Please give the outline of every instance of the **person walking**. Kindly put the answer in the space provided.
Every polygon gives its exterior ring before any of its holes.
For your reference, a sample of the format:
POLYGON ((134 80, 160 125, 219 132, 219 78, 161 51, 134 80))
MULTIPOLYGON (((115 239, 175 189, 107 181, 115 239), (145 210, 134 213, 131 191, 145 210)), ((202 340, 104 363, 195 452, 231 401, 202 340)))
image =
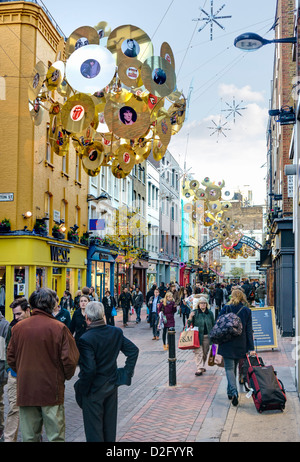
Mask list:
POLYGON ((128 315, 130 308, 133 303, 132 297, 130 293, 129 292, 127 287, 124 287, 123 291, 119 298, 118 302, 118 306, 121 306, 123 313, 123 327, 127 327, 128 325, 128 315))
POLYGON ((74 301, 73 309, 76 310, 79 308, 79 303, 80 297, 82 294, 81 290, 77 290, 75 294, 74 301))
POLYGON ((255 298, 258 300, 260 308, 265 306, 265 302, 266 290, 264 284, 265 283, 261 283, 258 287, 255 292, 255 298))
POLYGON ((175 327, 175 321, 174 316, 177 311, 173 296, 171 292, 167 292, 162 302, 159 304, 158 309, 158 314, 162 313, 162 315, 166 317, 166 322, 164 322, 164 326, 162 335, 163 345, 164 350, 168 350, 167 338, 167 334, 170 327, 175 327))
POLYGON ((85 313, 88 329, 81 337, 79 341, 79 350, 80 354, 79 365, 80 369, 79 380, 74 384, 76 400, 81 409, 83 414, 84 428, 87 442, 115 442, 116 436, 118 401, 118 386, 123 385, 130 386, 139 352, 137 346, 123 335, 122 329, 106 324, 104 318, 104 305, 99 302, 91 302, 86 305, 85 313), (125 367, 117 369, 117 361, 120 351, 126 356, 125 367))
POLYGON ((44 426, 48 440, 52 442, 65 442, 64 381, 69 380, 73 377, 79 357, 79 353, 74 339, 65 324, 54 319, 53 312, 56 301, 51 290, 40 288, 31 294, 29 301, 32 311, 32 315, 13 327, 7 351, 7 363, 17 374, 17 402, 20 414, 20 425, 23 442, 39 442, 41 438, 42 427, 44 426))
MULTIPOLYGON (((5 424, 4 433, 4 442, 17 442, 18 433, 19 429, 19 408, 16 403, 17 397, 17 374, 9 366, 7 369, 8 376, 7 385, 7 395, 8 399, 9 407, 5 424)), ((13 325, 31 316, 30 306, 26 298, 22 297, 23 298, 16 299, 11 303, 10 307, 12 310, 15 323, 13 325)))
POLYGON ((227 380, 227 394, 229 398, 234 406, 238 406, 237 374, 237 368, 241 359, 245 358, 247 352, 250 352, 250 355, 255 354, 254 347, 252 317, 252 313, 249 307, 245 293, 240 289, 232 289, 230 302, 221 309, 220 316, 227 313, 232 312, 239 316, 243 325, 242 334, 225 343, 220 344, 218 348, 218 352, 224 359, 224 364, 227 380))
POLYGON ((61 309, 67 309, 70 313, 74 306, 74 302, 73 300, 70 292, 66 290, 63 295, 63 296, 60 301, 60 305, 61 309))
POLYGON ((71 317, 70 313, 67 309, 60 307, 59 302, 59 298, 56 293, 57 292, 53 291, 53 294, 56 300, 56 304, 54 309, 53 311, 53 315, 58 321, 63 322, 69 329, 70 327, 71 321, 71 317))
POLYGON ((203 372, 206 372, 205 365, 208 355, 211 342, 209 336, 211 330, 215 323, 214 316, 211 310, 206 297, 201 297, 197 300, 197 304, 190 314, 188 321, 188 326, 198 327, 199 341, 200 347, 193 350, 195 355, 196 369, 195 376, 201 376, 203 372))
POLYGON ((135 293, 133 295, 133 306, 136 312, 137 319, 136 317, 136 323, 142 322, 141 321, 141 309, 143 305, 144 301, 144 298, 142 293, 139 288, 140 287, 136 287, 135 293))
POLYGON ((183 293, 181 297, 180 306, 180 314, 182 315, 183 327, 184 328, 186 324, 186 320, 187 320, 189 316, 191 311, 187 301, 188 296, 189 298, 188 291, 185 287, 183 290, 183 293))
POLYGON ((109 290, 106 290, 105 295, 102 300, 102 303, 104 307, 105 313, 106 323, 113 326, 115 325, 114 318, 113 314, 112 316, 112 311, 115 306, 116 306, 116 302, 114 297, 112 297, 109 290))
POLYGON ((11 328, 8 321, 7 321, 0 311, 0 441, 3 441, 4 425, 4 386, 6 385, 8 376, 7 374, 6 359, 6 348, 10 338, 11 332, 11 328))
POLYGON ((217 283, 216 286, 214 294, 215 304, 216 304, 215 313, 215 319, 217 319, 219 312, 223 305, 224 294, 220 283, 217 283))
POLYGON ((76 344, 78 345, 78 341, 81 335, 85 332, 87 327, 85 319, 85 308, 87 304, 90 300, 88 295, 81 295, 79 302, 79 309, 75 310, 73 314, 70 325, 70 330, 72 334, 73 336, 74 334, 76 344))
POLYGON ((153 336, 152 340, 159 340, 159 330, 157 329, 158 319, 158 306, 160 303, 162 299, 159 293, 159 289, 155 288, 154 293, 154 295, 150 297, 148 304, 149 312, 149 317, 150 327, 152 328, 153 336))

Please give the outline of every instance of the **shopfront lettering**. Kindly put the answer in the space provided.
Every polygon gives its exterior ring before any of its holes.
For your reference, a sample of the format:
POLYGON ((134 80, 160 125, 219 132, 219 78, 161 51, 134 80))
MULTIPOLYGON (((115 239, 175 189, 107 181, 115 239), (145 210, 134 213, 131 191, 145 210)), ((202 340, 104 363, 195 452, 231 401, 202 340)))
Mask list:
POLYGON ((51 245, 50 247, 51 255, 51 261, 54 262, 63 264, 67 264, 70 260, 69 256, 70 250, 71 249, 67 248, 51 245))

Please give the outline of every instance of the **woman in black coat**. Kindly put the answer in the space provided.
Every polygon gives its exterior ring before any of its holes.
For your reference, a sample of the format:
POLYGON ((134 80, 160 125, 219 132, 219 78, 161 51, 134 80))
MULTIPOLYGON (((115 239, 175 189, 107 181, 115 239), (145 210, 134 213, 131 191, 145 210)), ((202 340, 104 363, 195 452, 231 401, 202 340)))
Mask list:
POLYGON ((71 320, 70 329, 71 333, 74 335, 76 344, 78 345, 79 338, 80 338, 82 334, 86 331, 87 327, 85 316, 85 309, 86 305, 90 302, 89 297, 86 295, 81 295, 79 302, 79 308, 75 311, 74 312, 71 320))
POLYGON ((109 325, 114 326, 115 324, 114 320, 114 316, 112 316, 112 308, 116 306, 116 302, 114 297, 112 297, 109 290, 106 290, 105 295, 102 300, 102 302, 104 306, 106 322, 109 325))
POLYGON ((242 334, 225 343, 219 345, 218 352, 224 359, 224 363, 227 380, 228 381, 227 390, 228 398, 232 400, 232 403, 235 407, 238 403, 238 395, 236 379, 237 369, 240 359, 245 358, 246 353, 255 354, 254 349, 252 318, 252 313, 248 305, 247 299, 243 291, 239 289, 234 289, 232 292, 231 299, 228 305, 224 305, 218 316, 231 312, 236 313, 240 317, 243 327, 242 334))

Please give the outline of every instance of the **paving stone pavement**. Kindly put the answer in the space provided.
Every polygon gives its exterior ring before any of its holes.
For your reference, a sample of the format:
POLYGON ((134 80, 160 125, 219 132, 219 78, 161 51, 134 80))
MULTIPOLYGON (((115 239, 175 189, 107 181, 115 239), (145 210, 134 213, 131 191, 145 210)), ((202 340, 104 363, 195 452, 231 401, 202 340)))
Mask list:
MULTIPOLYGON (((162 340, 152 341, 152 330, 146 320, 146 307, 142 311, 142 322, 137 325, 133 314, 124 333, 131 340, 141 349, 131 387, 123 386, 119 388, 119 405, 117 435, 116 441, 120 443, 156 442, 177 443, 241 441, 254 440, 259 433, 258 423, 264 428, 267 419, 258 420, 252 400, 247 400, 241 387, 241 405, 234 409, 227 398, 225 372, 223 368, 207 367, 207 371, 200 377, 195 377, 195 366, 193 351, 182 351, 177 348, 179 336, 183 326, 181 317, 176 314, 176 386, 169 386, 169 370, 168 351, 163 350, 162 340), (252 430, 249 434, 249 418, 252 430)), ((298 419, 300 412, 299 400, 294 387, 293 376, 294 363, 291 353, 293 346, 291 338, 279 339, 279 350, 262 352, 266 364, 272 364, 280 372, 279 376, 289 388, 292 398, 290 403, 295 425, 294 438, 299 438, 298 419)), ((75 376, 65 384, 66 442, 85 442, 82 413, 75 400, 73 385, 77 379, 78 367, 75 376)), ((115 325, 122 328, 122 314, 119 310, 115 325)), ((268 426, 273 429, 274 413, 268 416, 268 426)), ((120 353, 118 365, 124 365, 125 357, 120 353)), ((280 428, 280 415, 274 423, 280 428)), ((5 410, 7 413, 7 399, 5 395, 5 410)), ((42 440, 47 441, 46 434, 42 440)), ((19 434, 18 441, 22 441, 19 434)))

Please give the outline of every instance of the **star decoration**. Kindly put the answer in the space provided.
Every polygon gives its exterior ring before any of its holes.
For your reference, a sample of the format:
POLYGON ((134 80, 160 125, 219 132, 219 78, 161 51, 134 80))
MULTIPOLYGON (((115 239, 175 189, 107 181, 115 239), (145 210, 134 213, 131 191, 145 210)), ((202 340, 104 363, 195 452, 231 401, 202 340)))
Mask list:
POLYGON ((211 10, 210 14, 205 11, 204 9, 200 8, 199 9, 207 16, 203 18, 192 19, 194 20, 192 21, 204 21, 205 23, 198 31, 198 32, 202 31, 205 27, 206 25, 210 24, 210 40, 214 39, 213 38, 213 26, 214 24, 218 25, 221 29, 225 30, 225 28, 216 20, 230 18, 233 16, 218 16, 219 12, 225 7, 225 3, 220 7, 216 13, 214 13, 214 11, 213 0, 211 0, 211 10))

